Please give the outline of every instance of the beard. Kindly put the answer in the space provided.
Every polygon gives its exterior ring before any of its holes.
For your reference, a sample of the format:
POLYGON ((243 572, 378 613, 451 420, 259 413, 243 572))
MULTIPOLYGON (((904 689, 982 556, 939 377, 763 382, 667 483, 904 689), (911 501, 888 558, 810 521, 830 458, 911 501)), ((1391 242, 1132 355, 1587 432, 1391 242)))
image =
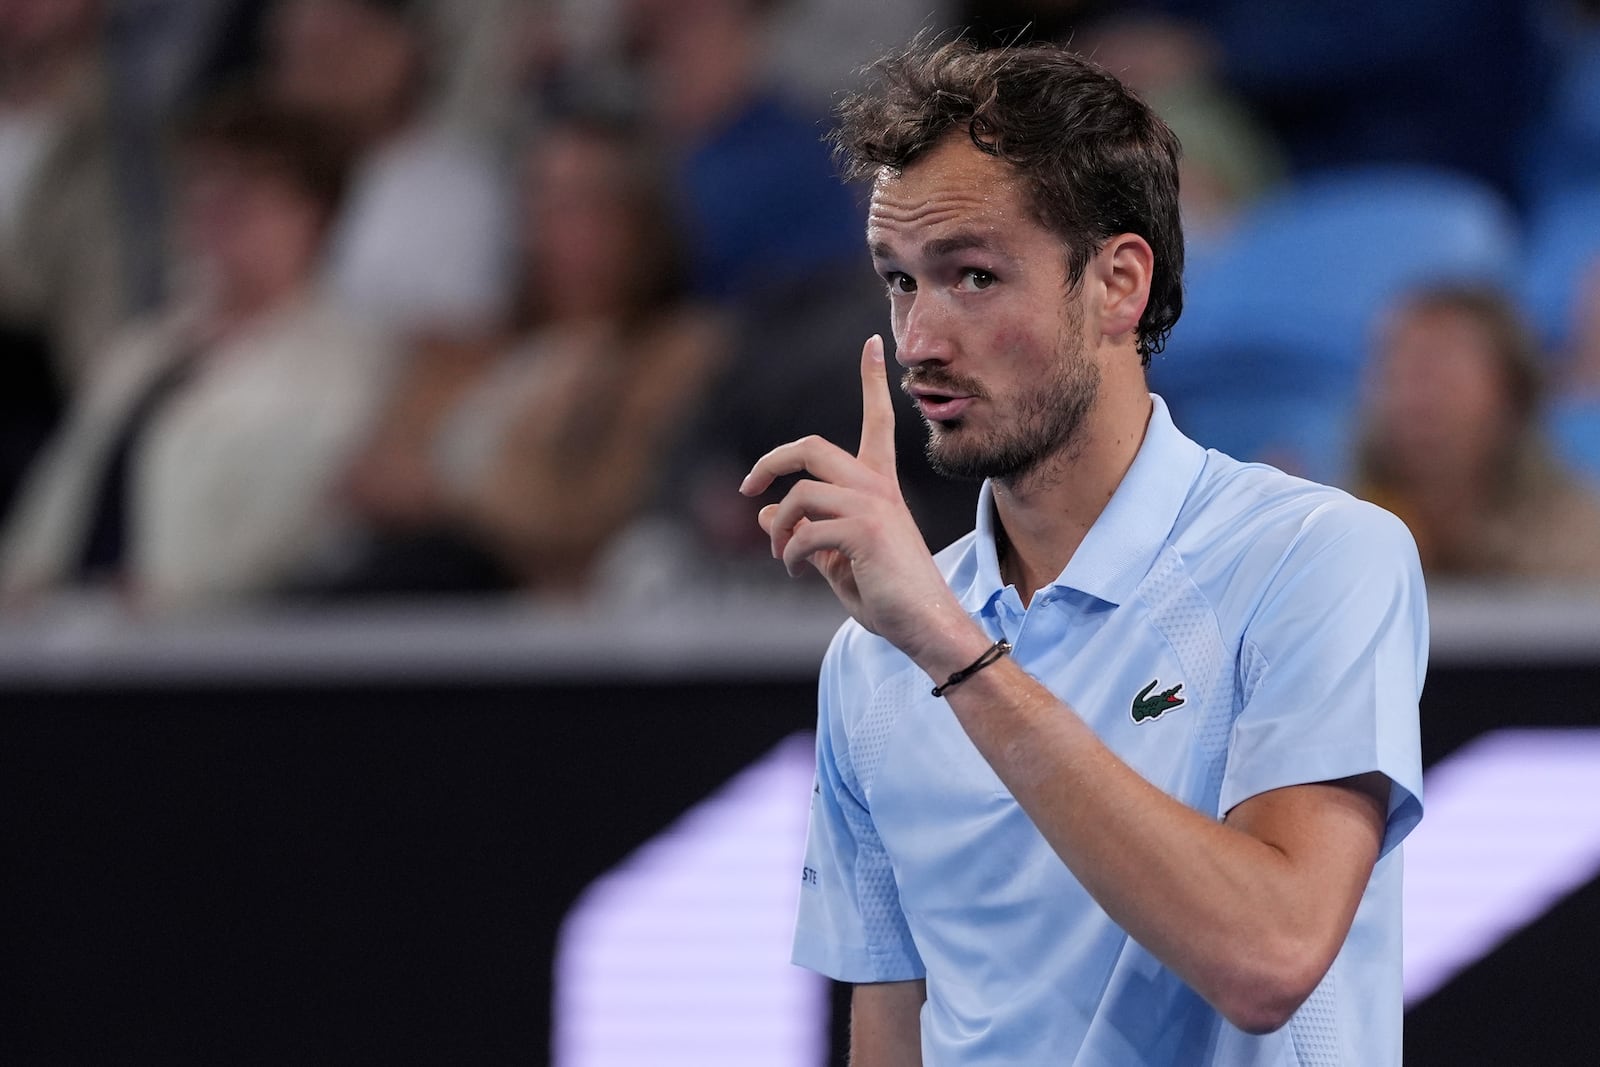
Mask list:
POLYGON ((1071 457, 1079 447, 1083 426, 1098 397, 1100 368, 1084 357, 1077 330, 1062 330, 1052 374, 1035 386, 997 405, 976 381, 937 371, 907 373, 904 384, 924 386, 957 395, 972 395, 990 402, 991 411, 1004 421, 984 431, 973 427, 966 418, 937 421, 924 418, 929 434, 925 453, 932 469, 943 476, 965 480, 991 479, 1012 483, 1027 476, 1055 457, 1071 457))

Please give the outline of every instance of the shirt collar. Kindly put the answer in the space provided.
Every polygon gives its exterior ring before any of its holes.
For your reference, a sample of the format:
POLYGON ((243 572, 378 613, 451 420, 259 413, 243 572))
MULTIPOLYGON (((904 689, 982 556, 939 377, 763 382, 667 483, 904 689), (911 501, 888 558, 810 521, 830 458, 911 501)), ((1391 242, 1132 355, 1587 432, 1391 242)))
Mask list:
MULTIPOLYGON (((1165 544, 1205 460, 1205 451, 1175 428, 1163 399, 1152 393, 1152 412, 1144 439, 1127 474, 1053 586, 1070 588, 1118 606, 1132 597, 1165 544)), ((991 486, 986 480, 979 493, 975 535, 975 568, 968 588, 957 592, 969 612, 981 612, 1006 590, 1000 572, 995 537, 996 519, 991 486)))

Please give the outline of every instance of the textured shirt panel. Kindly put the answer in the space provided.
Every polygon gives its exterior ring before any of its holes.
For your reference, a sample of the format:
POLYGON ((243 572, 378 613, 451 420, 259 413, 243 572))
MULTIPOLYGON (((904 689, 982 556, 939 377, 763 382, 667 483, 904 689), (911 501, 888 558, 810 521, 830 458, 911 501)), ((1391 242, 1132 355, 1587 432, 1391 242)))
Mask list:
POLYGON ((1161 554, 1140 589, 1151 622, 1166 639, 1181 664, 1186 691, 1195 706, 1191 744, 1195 779, 1183 798, 1196 809, 1218 816, 1222 814, 1217 808, 1233 720, 1238 708, 1235 696, 1233 659, 1223 639, 1214 608, 1189 576, 1178 553, 1170 547, 1161 554))

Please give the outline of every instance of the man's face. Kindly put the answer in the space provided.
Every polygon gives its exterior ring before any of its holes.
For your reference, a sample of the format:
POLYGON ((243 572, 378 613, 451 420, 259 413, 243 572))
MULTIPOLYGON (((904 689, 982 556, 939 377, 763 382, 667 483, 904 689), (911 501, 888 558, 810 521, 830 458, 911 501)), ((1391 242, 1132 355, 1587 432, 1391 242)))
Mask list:
POLYGON ((875 183, 869 213, 868 240, 876 269, 888 284, 897 361, 907 369, 901 386, 914 398, 929 428, 928 456, 935 469, 956 477, 989 477, 1011 482, 1039 469, 1047 461, 1071 456, 1098 391, 1100 369, 1085 356, 1081 287, 1068 289, 1067 252, 1060 238, 1043 227, 1029 210, 1025 188, 1010 166, 979 151, 962 136, 950 136, 899 174, 884 171, 875 183))

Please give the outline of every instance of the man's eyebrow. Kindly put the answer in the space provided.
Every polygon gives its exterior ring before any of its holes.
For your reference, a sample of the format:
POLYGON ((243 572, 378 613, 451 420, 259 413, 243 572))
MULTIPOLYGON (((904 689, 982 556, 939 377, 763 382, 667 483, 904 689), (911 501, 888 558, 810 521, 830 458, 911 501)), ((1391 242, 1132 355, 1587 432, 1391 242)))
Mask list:
MULTIPOLYGON (((925 259, 938 259, 963 251, 992 249, 993 245, 987 235, 973 231, 960 231, 942 237, 930 239, 922 245, 921 254, 925 259)), ((869 251, 873 258, 881 260, 895 258, 893 249, 883 241, 869 242, 869 251)))
POLYGON ((991 249, 991 243, 986 235, 972 231, 960 231, 953 234, 927 241, 922 247, 922 253, 925 258, 932 259, 941 258, 962 251, 991 249))

